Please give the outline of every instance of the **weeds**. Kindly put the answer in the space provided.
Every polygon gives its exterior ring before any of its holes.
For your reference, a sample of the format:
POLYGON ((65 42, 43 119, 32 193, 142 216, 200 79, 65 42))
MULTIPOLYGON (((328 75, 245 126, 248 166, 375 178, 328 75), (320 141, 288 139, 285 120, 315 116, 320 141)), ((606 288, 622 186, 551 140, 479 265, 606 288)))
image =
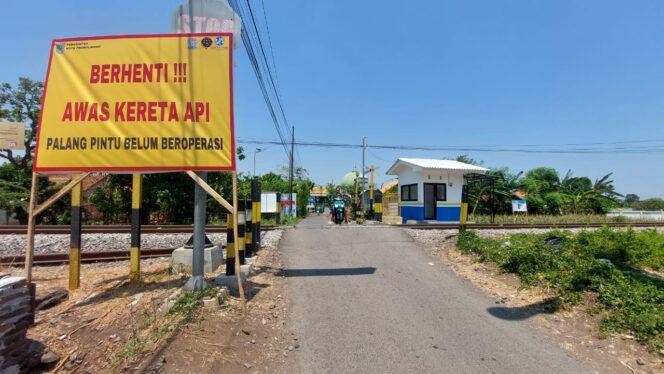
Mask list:
POLYGON ((127 342, 122 350, 116 354, 116 359, 122 359, 134 357, 138 353, 144 348, 146 343, 145 339, 141 338, 135 329, 130 336, 127 342))
POLYGON ((459 234, 458 247, 462 252, 476 254, 479 260, 494 262, 504 271, 518 274, 525 286, 539 285, 558 295, 563 302, 575 304, 581 301, 583 292, 593 292, 597 294, 600 309, 604 314, 600 327, 604 333, 632 333, 639 341, 664 354, 664 281, 645 276, 625 265, 647 266, 660 270, 664 265, 664 236, 653 230, 640 232, 604 228, 596 231, 583 231, 574 236, 568 232, 554 231, 544 234, 516 234, 500 239, 488 239, 479 237, 476 232, 468 231, 459 234), (559 238, 560 246, 547 244, 552 237, 559 238))
MULTIPOLYGON (((194 321, 198 317, 203 298, 217 296, 218 292, 217 288, 212 287, 204 290, 192 292, 183 292, 173 306, 166 315, 166 319, 157 318, 157 311, 144 310, 142 314, 142 321, 141 328, 145 331, 142 335, 138 328, 134 328, 126 343, 122 349, 114 355, 116 360, 131 358, 144 350, 150 345, 154 344, 164 336, 174 331, 184 325, 194 321)), ((136 326, 136 322, 132 325, 136 326)))
MULTIPOLYGON (((658 221, 645 219, 635 221, 623 216, 608 217, 604 215, 594 214, 577 214, 555 215, 516 215, 518 216, 500 214, 502 215, 495 215, 495 223, 500 224, 510 224, 514 223, 521 224, 570 224, 609 223, 647 222, 656 222, 658 221)), ((476 215, 468 218, 475 222, 485 224, 491 222, 491 217, 488 215, 476 215)))
POLYGON ((205 297, 212 297, 217 296, 217 289, 212 287, 203 290, 183 293, 170 310, 167 315, 172 316, 179 315, 183 317, 183 323, 188 323, 193 321, 198 315, 199 309, 202 304, 202 299, 205 297))

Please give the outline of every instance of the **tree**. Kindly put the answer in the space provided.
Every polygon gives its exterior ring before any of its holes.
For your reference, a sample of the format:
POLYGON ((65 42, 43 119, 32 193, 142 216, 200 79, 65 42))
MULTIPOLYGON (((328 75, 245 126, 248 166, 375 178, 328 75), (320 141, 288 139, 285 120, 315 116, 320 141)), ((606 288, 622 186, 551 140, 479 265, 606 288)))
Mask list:
POLYGON ((592 183, 590 179, 586 177, 572 177, 573 173, 570 169, 568 171, 563 179, 560 183, 560 191, 567 196, 563 213, 570 213, 577 214, 588 210, 587 201, 588 196, 592 193, 592 183))
MULTIPOLYGON (((0 179, 2 183, 0 187, 0 208, 15 216, 23 224, 27 223, 27 208, 32 177, 32 170, 36 135, 38 130, 43 88, 43 83, 20 77, 16 89, 8 83, 1 83, 0 88, 0 120, 25 123, 26 127, 24 142, 25 154, 17 154, 11 150, 0 150, 0 159, 7 162, 0 166, 0 179)), ((58 223, 68 220, 69 210, 67 206, 68 199, 66 198, 52 206, 37 219, 37 223, 46 222, 58 223)), ((38 194, 42 202, 60 189, 45 178, 40 178, 38 186, 38 194)))
POLYGON ((609 179, 613 173, 609 173, 604 176, 596 180, 588 197, 590 203, 592 207, 593 212, 602 214, 606 213, 611 209, 616 207, 619 203, 618 198, 624 196, 614 190, 613 181, 609 179))
POLYGON ((650 211, 659 210, 664 210, 664 199, 658 198, 651 198, 634 202, 631 206, 637 210, 652 210, 650 211))
POLYGON ((104 224, 121 223, 128 223, 131 210, 131 193, 132 179, 130 175, 116 175, 110 174, 92 192, 87 200, 93 205, 95 210, 101 214, 101 219, 104 224))
POLYGON ((43 90, 43 83, 29 79, 30 78, 20 77, 17 88, 13 88, 9 83, 3 83, 0 87, 0 119, 16 122, 24 122, 26 125, 26 129, 24 141, 25 153, 23 156, 18 156, 11 150, 0 150, 0 158, 6 159, 10 163, 16 168, 25 170, 32 163, 35 144, 35 138, 38 131, 40 113, 43 90))
POLYGON ((538 214, 558 214, 560 201, 559 196, 556 197, 550 196, 548 201, 555 205, 550 207, 547 204, 547 200, 546 195, 553 192, 558 192, 560 185, 560 181, 559 176, 556 170, 552 168, 543 167, 540 167, 529 170, 519 182, 518 188, 527 192, 528 207, 530 212, 538 214))
POLYGON ((455 160, 461 162, 473 165, 480 166, 484 164, 484 161, 479 161, 472 158, 468 155, 467 154, 463 154, 456 157, 455 160))
POLYGON ((512 193, 517 189, 519 179, 523 172, 515 174, 510 173, 508 168, 501 168, 499 169, 490 169, 487 173, 487 175, 498 177, 494 183, 494 197, 493 201, 482 199, 490 194, 490 186, 488 182, 479 183, 475 183, 470 186, 468 199, 472 209, 470 213, 474 216, 478 213, 488 214, 491 210, 491 203, 495 204, 495 211, 499 213, 509 213, 511 210, 512 193))
POLYGON ((634 203, 639 202, 640 198, 638 195, 634 194, 626 194, 624 200, 624 205, 629 206, 634 203))

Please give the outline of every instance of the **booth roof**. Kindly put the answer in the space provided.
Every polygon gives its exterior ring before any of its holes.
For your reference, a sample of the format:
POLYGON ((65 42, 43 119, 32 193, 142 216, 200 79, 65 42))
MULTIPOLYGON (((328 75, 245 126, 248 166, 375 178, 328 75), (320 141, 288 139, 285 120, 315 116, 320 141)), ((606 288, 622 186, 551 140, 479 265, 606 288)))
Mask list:
POLYGON ((437 170, 455 172, 469 172, 482 174, 488 171, 488 169, 474 165, 453 160, 431 159, 407 158, 399 158, 389 169, 386 173, 388 175, 398 175, 398 170, 401 166, 405 166, 431 170, 437 170))

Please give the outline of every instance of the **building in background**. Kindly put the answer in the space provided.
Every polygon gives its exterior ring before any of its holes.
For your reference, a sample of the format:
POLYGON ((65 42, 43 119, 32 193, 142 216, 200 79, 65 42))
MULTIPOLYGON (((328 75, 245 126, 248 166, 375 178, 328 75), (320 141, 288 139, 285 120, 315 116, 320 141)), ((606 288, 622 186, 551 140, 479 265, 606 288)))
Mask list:
POLYGON ((485 174, 489 169, 453 160, 399 158, 389 169, 386 174, 398 176, 399 213, 404 223, 409 221, 422 222, 428 221, 449 222, 458 222, 460 218, 462 189, 464 182, 464 176, 470 174, 485 174))

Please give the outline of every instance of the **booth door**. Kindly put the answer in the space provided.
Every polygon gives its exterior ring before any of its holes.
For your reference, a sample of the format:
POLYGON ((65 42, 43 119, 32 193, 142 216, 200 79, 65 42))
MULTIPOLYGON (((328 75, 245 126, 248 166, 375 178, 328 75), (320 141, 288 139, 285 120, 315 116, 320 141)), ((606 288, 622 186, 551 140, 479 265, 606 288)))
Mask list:
POLYGON ((424 183, 424 220, 436 220, 436 213, 437 207, 436 200, 436 184, 432 184, 424 183))

